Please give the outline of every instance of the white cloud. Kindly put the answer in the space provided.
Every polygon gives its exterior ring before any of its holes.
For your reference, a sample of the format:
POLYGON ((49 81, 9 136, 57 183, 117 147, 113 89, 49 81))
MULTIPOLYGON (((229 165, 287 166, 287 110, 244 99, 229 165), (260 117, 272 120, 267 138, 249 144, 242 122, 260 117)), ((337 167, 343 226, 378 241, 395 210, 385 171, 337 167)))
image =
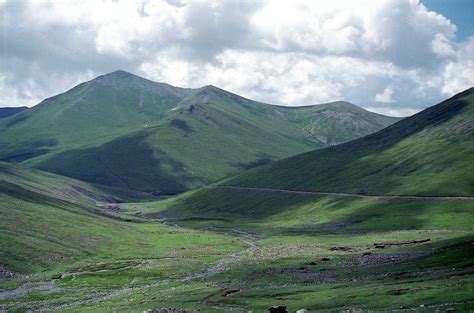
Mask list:
POLYGON ((127 70, 152 79, 186 87, 195 87, 212 84, 260 101, 288 105, 303 105, 344 99, 369 108, 399 115, 421 109, 473 85, 473 38, 463 43, 453 42, 457 27, 442 15, 429 11, 417 0, 373 0, 293 1, 263 0, 250 2, 213 0, 205 1, 150 1, 144 0, 120 1, 54 1, 28 2, 9 0, 0 5, 2 20, 0 59, 0 105, 33 105, 41 99, 62 91, 83 79, 119 69, 127 70))
POLYGON ((453 46, 449 40, 442 34, 437 33, 431 43, 433 53, 441 57, 450 57, 455 56, 456 53, 453 46))
POLYGON ((461 45, 456 55, 456 59, 450 62, 445 66, 442 78, 442 92, 448 96, 462 91, 473 86, 474 86, 474 37, 471 37, 467 42, 461 45))
POLYGON ((393 98, 394 91, 392 86, 387 86, 381 93, 377 93, 374 98, 375 101, 381 103, 392 103, 396 101, 393 98))
POLYGON ((389 116, 402 117, 407 117, 419 112, 419 109, 415 108, 409 108, 409 107, 393 109, 380 107, 365 107, 365 109, 370 111, 389 116))

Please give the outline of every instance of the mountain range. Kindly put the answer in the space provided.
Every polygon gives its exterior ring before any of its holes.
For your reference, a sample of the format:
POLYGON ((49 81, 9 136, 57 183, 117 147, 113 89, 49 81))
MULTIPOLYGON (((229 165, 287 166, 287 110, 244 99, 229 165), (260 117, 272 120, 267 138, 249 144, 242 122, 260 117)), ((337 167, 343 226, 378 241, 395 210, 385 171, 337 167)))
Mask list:
POLYGON ((474 196, 474 88, 471 88, 408 118, 402 120, 378 132, 350 142, 301 154, 252 169, 223 180, 211 186, 188 192, 167 201, 157 203, 156 213, 150 212, 151 216, 171 218, 184 221, 200 220, 221 225, 243 220, 263 220, 276 218, 287 227, 293 219, 299 223, 310 220, 315 213, 319 220, 316 224, 326 221, 334 223, 365 224, 375 217, 379 223, 370 224, 371 230, 381 227, 385 229, 407 227, 411 215, 418 220, 424 215, 427 220, 448 214, 451 210, 470 208, 470 201, 453 205, 448 209, 442 203, 429 201, 445 196, 446 200, 474 196), (310 197, 342 197, 347 199, 320 203, 310 197), (396 223, 390 224, 390 215, 397 215, 396 223), (342 221, 331 220, 335 213, 342 221), (304 210, 307 206, 315 208, 309 212, 304 210), (427 201, 416 201, 416 195, 427 201), (398 214, 402 214, 404 218, 399 220, 398 214), (381 201, 391 199, 398 201, 381 201))
POLYGON ((474 178, 474 87, 410 117, 401 120, 370 113, 344 101, 298 108, 287 108, 255 102, 211 86, 194 89, 183 89, 152 82, 121 71, 97 78, 0 121, 0 269, 0 311, 142 311, 262 312, 271 307, 286 306, 289 310, 330 311, 456 310, 462 312, 472 310, 472 288, 474 284, 473 224, 474 178), (149 193, 168 196, 148 199, 149 193))
POLYGON ((0 160, 19 163, 31 167, 93 183, 110 191, 134 195, 166 195, 178 193, 207 184, 246 169, 304 152, 349 141, 377 131, 400 119, 372 113, 347 102, 339 102, 303 107, 283 107, 256 102, 212 86, 195 89, 178 88, 167 84, 153 82, 123 71, 117 71, 81 84, 64 93, 47 99, 30 109, 0 121, 0 160))
POLYGON ((459 196, 473 194, 474 178, 470 173, 474 173, 474 163, 471 158, 474 154, 474 87, 455 96, 371 135, 340 145, 299 155, 238 175, 223 182, 223 184, 258 187, 267 187, 300 190, 340 192, 379 195, 418 195, 459 196))

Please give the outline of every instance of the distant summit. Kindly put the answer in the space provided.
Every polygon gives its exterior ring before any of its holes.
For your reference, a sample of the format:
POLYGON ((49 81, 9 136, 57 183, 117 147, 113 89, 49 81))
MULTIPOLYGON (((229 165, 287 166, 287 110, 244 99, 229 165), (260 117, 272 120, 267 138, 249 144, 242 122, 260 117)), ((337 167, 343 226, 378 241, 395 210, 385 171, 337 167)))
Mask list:
POLYGON ((0 119, 8 117, 16 114, 26 110, 29 108, 25 106, 21 106, 23 107, 0 107, 0 119))

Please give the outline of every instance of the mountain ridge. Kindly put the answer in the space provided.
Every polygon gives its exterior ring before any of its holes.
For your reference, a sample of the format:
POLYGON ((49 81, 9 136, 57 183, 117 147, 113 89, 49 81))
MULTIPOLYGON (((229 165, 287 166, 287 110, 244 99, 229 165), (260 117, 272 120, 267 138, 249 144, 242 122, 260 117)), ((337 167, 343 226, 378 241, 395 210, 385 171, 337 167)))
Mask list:
POLYGON ((472 167, 467 161, 469 155, 474 154, 470 144, 474 139, 474 88, 470 88, 440 103, 410 117, 393 124, 378 132, 343 144, 281 160, 264 168, 256 169, 253 174, 245 173, 231 179, 226 183, 234 183, 244 186, 286 187, 290 188, 320 191, 340 191, 378 194, 385 191, 392 195, 394 190, 400 190, 401 194, 421 194, 422 191, 445 195, 473 195, 474 179, 461 173, 472 167), (308 173, 305 177, 308 182, 289 179, 290 172, 297 173, 304 167, 308 173), (263 173, 271 168, 272 173, 281 175, 278 183, 270 183, 270 176, 263 173), (393 182, 389 183, 391 175, 407 183, 409 187, 397 186, 393 182), (363 163, 370 170, 365 171, 363 166, 358 169, 368 177, 358 174, 350 169, 351 166, 355 168, 363 163), (438 185, 436 177, 445 174, 444 180, 449 178, 450 184, 438 185), (337 179, 341 180, 345 172, 352 182, 336 184, 337 179), (424 181, 417 184, 407 182, 411 179, 424 181), (325 165, 324 169, 315 166, 318 161, 325 165), (254 177, 258 176, 259 180, 245 178, 246 174, 254 177), (454 155, 447 154, 446 150, 457 151, 454 155), (292 165, 283 170, 285 162, 292 165), (421 151, 416 145, 422 146, 427 150, 421 151), (286 184, 280 178, 284 176, 287 180, 286 184), (441 156, 450 161, 440 161, 441 156), (367 160, 371 160, 375 164, 370 164, 367 160), (279 167, 285 174, 279 173, 279 167), (439 158, 434 158, 437 153, 439 158), (385 153, 385 159, 381 156, 385 153), (360 160, 356 162, 351 159, 360 160), (436 171, 431 168, 436 167, 436 171), (390 188, 394 189, 391 193, 390 188))
POLYGON ((0 160, 14 162, 93 183, 158 194, 165 194, 181 192, 235 173, 239 170, 260 165, 299 153, 351 140, 383 128, 399 119, 378 115, 352 105, 349 109, 335 105, 317 107, 287 108, 253 101, 214 86, 206 86, 196 89, 185 89, 151 81, 124 71, 116 71, 85 82, 61 94, 46 99, 33 108, 0 122, 0 160))
POLYGON ((22 106, 18 107, 0 107, 0 119, 6 118, 10 116, 14 115, 29 109, 27 106, 22 106))
POLYGON ((288 229, 295 227, 295 231, 322 232, 381 231, 407 229, 428 229, 443 228, 453 225, 468 227, 465 221, 472 212, 472 202, 474 198, 474 162, 474 88, 471 88, 408 118, 400 121, 373 134, 345 143, 304 153, 247 170, 202 188, 190 191, 176 197, 156 202, 145 213, 155 218, 166 218, 182 224, 203 227, 238 227, 237 221, 245 220, 253 226, 260 225, 262 232, 280 231, 287 234, 288 229))

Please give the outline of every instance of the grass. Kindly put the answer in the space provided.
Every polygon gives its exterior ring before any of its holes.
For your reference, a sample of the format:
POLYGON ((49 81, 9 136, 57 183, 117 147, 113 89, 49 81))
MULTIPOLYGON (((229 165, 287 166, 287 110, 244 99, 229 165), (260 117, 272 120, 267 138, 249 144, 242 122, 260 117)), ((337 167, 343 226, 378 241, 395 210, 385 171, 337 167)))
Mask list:
POLYGON ((187 228, 212 229, 222 232, 238 229, 252 232, 258 247, 246 254, 241 261, 230 265, 216 275, 196 282, 177 286, 171 290, 154 288, 98 304, 81 306, 81 310, 142 310, 164 307, 199 309, 205 312, 234 310, 241 311, 250 310, 260 312, 272 305, 283 304, 294 310, 304 308, 313 311, 334 311, 358 309, 387 311, 400 308, 432 311, 453 308, 460 312, 472 310, 474 304, 470 291, 474 283, 472 253, 474 230, 471 223, 474 213, 471 201, 437 200, 382 200, 323 196, 315 196, 217 188, 189 192, 166 200, 156 202, 129 203, 125 207, 129 214, 155 218, 164 218, 187 228), (383 249, 376 248, 376 243, 403 242, 428 239, 425 243, 387 246, 383 249), (241 290, 231 296, 221 296, 223 290, 241 290), (376 261, 364 263, 365 257, 376 261))
POLYGON ((472 207, 468 201, 396 201, 308 196, 215 189, 214 198, 194 197, 204 202, 179 202, 189 198, 189 193, 163 201, 120 204, 119 212, 108 212, 105 206, 98 207, 92 197, 107 196, 87 184, 51 174, 2 163, 1 180, 16 185, 17 189, 2 188, 1 224, 2 234, 2 265, 16 273, 15 279, 0 279, 2 289, 13 289, 25 284, 35 285, 54 281, 53 290, 36 289, 13 298, 0 299, 0 308, 7 310, 49 309, 88 312, 119 311, 140 311, 165 307, 199 309, 203 312, 242 311, 262 311, 271 305, 283 304, 294 310, 301 308, 318 311, 357 309, 383 310, 424 306, 426 310, 453 308, 460 311, 472 309, 470 290, 473 284, 472 244, 474 232, 469 222, 472 218, 472 207), (188 276, 206 271, 211 264, 231 257, 231 262, 221 265, 213 276, 188 276), (254 234, 250 239, 258 246, 246 251, 246 245, 233 229, 245 230, 254 234), (376 248, 374 243, 428 239, 430 242, 376 248), (156 223, 153 218, 162 218, 166 212, 169 223, 176 222, 183 227, 168 226, 156 223), (79 185, 89 192, 73 193, 71 187, 79 185), (221 295, 224 290, 241 290, 226 297, 221 295), (244 252, 238 258, 229 256, 236 251, 244 252), (366 264, 362 262, 367 257, 377 260, 366 264), (226 207, 227 213, 222 213, 220 205, 226 207))
MULTIPOLYGON (((86 183, 9 164, 0 164, 0 228, 2 236, 0 264, 16 274, 13 279, 0 279, 1 289, 14 289, 21 286, 30 290, 14 297, 0 297, 0 310, 48 310, 91 312, 116 311, 138 312, 168 307, 208 312, 237 311, 264 311, 271 305, 285 305, 292 311, 303 308, 319 312, 364 310, 379 311, 403 310, 468 312, 474 310, 474 252, 473 201, 420 199, 391 199, 321 196, 220 188, 203 188, 159 201, 116 204, 114 198, 86 183)), ((472 195, 470 170, 472 106, 470 91, 386 130, 352 143, 295 157, 249 171, 221 183, 255 184, 258 180, 255 175, 262 175, 262 185, 297 188, 332 188, 337 180, 339 188, 331 191, 386 193, 380 176, 393 194, 472 195), (326 159, 328 175, 315 164, 326 159)), ((185 132, 195 128, 192 120, 174 122, 173 127, 185 132)))
MULTIPOLYGON (((193 191, 163 201, 144 203, 135 205, 143 215, 158 218, 166 218, 190 227, 209 227, 242 228, 251 231, 255 229, 263 233, 275 234, 293 231, 308 233, 347 232, 378 232, 408 229, 472 229, 470 222, 474 216, 471 201, 439 200, 388 200, 366 199, 331 196, 314 196, 218 188, 193 191)), ((133 211, 134 205, 129 205, 130 210, 133 211)))
POLYGON ((291 189, 390 195, 473 195, 473 176, 474 166, 471 160, 474 153, 473 136, 474 94, 472 88, 439 104, 388 127, 377 133, 342 145, 303 154, 256 168, 223 181, 222 184, 261 187, 287 188, 291 189))
MULTIPOLYGON (((55 279, 57 288, 65 288, 77 297, 86 298, 94 295, 97 291, 106 292, 133 286, 138 286, 166 279, 179 279, 188 275, 206 271, 208 266, 238 250, 244 248, 239 239, 232 236, 204 231, 178 228, 155 223, 140 221, 131 217, 120 218, 119 213, 108 213, 106 208, 97 206, 95 202, 101 195, 97 190, 83 183, 56 175, 5 164, 0 165, 0 180, 2 184, 0 195, 0 251, 0 264, 8 270, 15 273, 14 279, 0 279, 0 288, 11 289, 23 284, 34 284, 55 279), (74 192, 78 186, 88 191, 80 193, 74 192), (71 273, 60 279, 62 273, 71 273), (7 184, 16 188, 5 189, 7 184)), ((38 290, 29 293, 21 298, 0 300, 1 309, 26 308, 34 308, 36 304, 44 300, 51 305, 62 298, 62 304, 71 301, 61 293, 53 293, 38 290)))
MULTIPOLYGON (((332 243, 339 245, 343 244, 364 250, 357 252, 333 252, 328 250, 333 244, 324 243, 325 236, 319 237, 320 248, 292 254, 284 253, 297 244, 301 244, 298 238, 291 236, 260 241, 258 250, 274 249, 280 253, 275 256, 269 257, 256 251, 242 262, 229 267, 223 272, 205 280, 163 287, 156 287, 129 293, 100 303, 82 305, 76 308, 81 311, 121 310, 134 311, 168 307, 198 309, 205 312, 234 311, 250 310, 260 312, 272 305, 283 304, 293 311, 302 308, 312 311, 333 311, 357 309, 383 310, 409 308, 432 310, 454 308, 458 311, 467 311, 472 308, 472 297, 470 291, 473 286, 472 235, 458 234, 444 237, 442 233, 436 234, 432 243, 422 245, 378 251, 371 245, 365 245, 352 239, 332 235, 332 243), (418 252, 428 253, 421 257, 388 263, 359 266, 347 265, 354 258, 362 258, 362 251, 378 255, 387 255, 418 252), (222 290, 240 290, 228 297, 221 296, 222 290), (329 261, 322 261, 323 257, 329 257, 329 261)), ((315 238, 304 238, 308 245, 319 241, 315 238)), ((382 236, 390 240, 398 237, 387 233, 382 236)))
POLYGON ((386 127, 399 119, 371 113, 345 102, 298 108, 286 108, 251 101, 211 86, 195 89, 182 89, 149 81, 127 73, 118 71, 79 85, 64 93, 48 99, 31 109, 0 121, 0 160, 15 162, 100 185, 102 189, 120 194, 129 193, 136 197, 144 196, 140 192, 154 193, 155 195, 176 194, 237 173, 242 170, 300 153, 358 138, 386 127))
MULTIPOLYGON (((285 304, 292 310, 303 308, 315 311, 416 309, 429 311, 455 309, 461 311, 473 310, 474 304, 472 296, 474 264, 472 260, 473 228, 471 222, 474 218, 472 201, 412 199, 386 199, 306 195, 220 188, 216 186, 188 192, 159 202, 131 203, 126 206, 129 214, 145 218, 164 219, 192 229, 212 229, 223 232, 239 229, 252 233, 257 244, 241 261, 230 265, 216 275, 200 282, 178 286, 171 291, 165 289, 145 291, 144 295, 130 294, 125 298, 106 301, 99 307, 110 309, 125 308, 141 310, 156 307, 173 306, 211 311, 215 310, 262 311, 272 305, 285 304), (221 296, 222 290, 240 290, 230 296, 221 296), (159 294, 157 303, 147 300, 152 296, 148 292, 159 294), (125 299, 134 299, 134 303, 124 304, 125 299), (412 240, 429 240, 418 244, 412 240)), ((473 102, 471 89, 451 99, 373 135, 342 145, 308 153, 259 167, 222 181, 221 185, 232 185, 375 194, 472 195, 472 134, 473 102)), ((82 309, 99 308, 85 305, 82 309)))

